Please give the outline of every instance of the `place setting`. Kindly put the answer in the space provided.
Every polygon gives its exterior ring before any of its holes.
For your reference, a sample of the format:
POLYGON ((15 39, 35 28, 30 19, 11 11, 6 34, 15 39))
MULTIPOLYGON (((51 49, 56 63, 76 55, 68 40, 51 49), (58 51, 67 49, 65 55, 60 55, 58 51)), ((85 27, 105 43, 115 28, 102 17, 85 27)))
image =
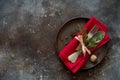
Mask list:
POLYGON ((107 43, 109 42, 110 38, 107 32, 108 31, 108 27, 99 20, 93 16, 90 18, 75 18, 71 19, 64 24, 59 31, 56 40, 56 47, 58 54, 58 55, 61 60, 65 65, 72 73, 76 73, 77 71, 82 70, 90 69, 94 67, 100 63, 104 58, 108 51, 108 47, 107 43))

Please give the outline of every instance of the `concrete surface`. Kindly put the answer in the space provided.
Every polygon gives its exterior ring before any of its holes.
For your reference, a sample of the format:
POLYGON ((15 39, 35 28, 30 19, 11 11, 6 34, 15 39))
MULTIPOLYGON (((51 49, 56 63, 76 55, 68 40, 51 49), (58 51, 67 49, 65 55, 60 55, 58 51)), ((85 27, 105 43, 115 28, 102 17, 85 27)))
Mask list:
POLYGON ((120 78, 120 24, 120 0, 0 0, 0 80, 119 80, 120 78), (55 44, 56 37, 59 30, 62 26, 61 25, 66 21, 74 17, 86 17, 88 18, 92 16, 93 15, 98 19, 100 20, 108 26, 109 26, 109 33, 111 37, 111 42, 110 40, 109 45, 111 48, 105 58, 99 65, 92 69, 84 71, 79 71, 75 74, 72 74, 65 66, 60 60, 58 56, 58 53, 56 53, 55 44))

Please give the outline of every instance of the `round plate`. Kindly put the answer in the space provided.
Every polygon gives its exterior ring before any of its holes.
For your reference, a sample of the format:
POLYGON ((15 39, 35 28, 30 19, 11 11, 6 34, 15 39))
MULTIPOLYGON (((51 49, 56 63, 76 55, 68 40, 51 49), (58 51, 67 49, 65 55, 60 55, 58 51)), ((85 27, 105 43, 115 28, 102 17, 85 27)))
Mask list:
MULTIPOLYGON (((57 52, 58 52, 63 49, 66 44, 67 46, 67 44, 75 35, 76 34, 80 31, 79 30, 77 26, 78 26, 78 23, 80 27, 82 27, 87 23, 89 19, 87 18, 75 18, 73 19, 72 19, 64 24, 60 30, 59 30, 56 41, 56 46, 57 52)), ((86 65, 82 68, 80 69, 82 70, 86 69, 90 69, 90 68, 94 67, 100 63, 105 56, 107 52, 108 49, 106 48, 108 48, 107 45, 105 45, 103 46, 97 50, 93 53, 91 54, 95 54, 97 57, 97 62, 96 63, 92 63, 90 60, 90 58, 87 62, 86 65)))

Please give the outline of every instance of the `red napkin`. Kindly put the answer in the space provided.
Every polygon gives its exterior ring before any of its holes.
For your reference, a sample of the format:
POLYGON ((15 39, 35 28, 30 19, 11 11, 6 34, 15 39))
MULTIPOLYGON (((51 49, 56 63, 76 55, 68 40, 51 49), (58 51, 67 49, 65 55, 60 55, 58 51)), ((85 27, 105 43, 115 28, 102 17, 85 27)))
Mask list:
MULTIPOLYGON (((59 56, 66 66, 74 73, 78 71, 78 70, 84 66, 89 57, 89 54, 86 54, 85 56, 82 54, 80 54, 80 55, 76 61, 75 63, 71 63, 68 59, 68 56, 74 52, 75 52, 78 45, 79 45, 79 41, 77 39, 73 38, 69 43, 68 45, 67 45, 60 51, 59 56)), ((91 17, 91 19, 85 24, 83 28, 87 28, 87 34, 91 29, 95 24, 96 24, 100 26, 101 26, 99 30, 100 31, 104 31, 105 32, 105 36, 103 40, 100 42, 99 43, 97 47, 91 49, 90 51, 93 52, 97 49, 99 48, 109 41, 110 39, 109 35, 106 33, 108 29, 106 25, 105 25, 101 22, 96 19, 95 17, 91 17)))

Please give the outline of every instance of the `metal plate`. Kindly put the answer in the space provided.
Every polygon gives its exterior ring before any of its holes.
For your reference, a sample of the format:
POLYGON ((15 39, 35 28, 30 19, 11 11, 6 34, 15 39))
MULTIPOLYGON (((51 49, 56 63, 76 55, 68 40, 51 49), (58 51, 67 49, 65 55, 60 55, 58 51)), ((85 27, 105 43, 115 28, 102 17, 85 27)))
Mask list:
MULTIPOLYGON (((63 49, 66 44, 67 46, 67 44, 74 36, 74 35, 78 33, 79 31, 77 26, 78 24, 82 27, 87 23, 89 19, 87 18, 76 18, 72 19, 64 24, 60 30, 59 30, 56 41, 56 47, 58 54, 59 52, 59 51, 63 49)), ((94 67, 100 63, 102 61, 106 54, 108 50, 107 47, 108 49, 107 45, 105 45, 103 46, 97 50, 93 53, 91 54, 95 54, 97 57, 97 62, 96 63, 92 63, 90 60, 90 58, 87 62, 86 65, 82 68, 80 69, 82 70, 89 69, 94 67)))

